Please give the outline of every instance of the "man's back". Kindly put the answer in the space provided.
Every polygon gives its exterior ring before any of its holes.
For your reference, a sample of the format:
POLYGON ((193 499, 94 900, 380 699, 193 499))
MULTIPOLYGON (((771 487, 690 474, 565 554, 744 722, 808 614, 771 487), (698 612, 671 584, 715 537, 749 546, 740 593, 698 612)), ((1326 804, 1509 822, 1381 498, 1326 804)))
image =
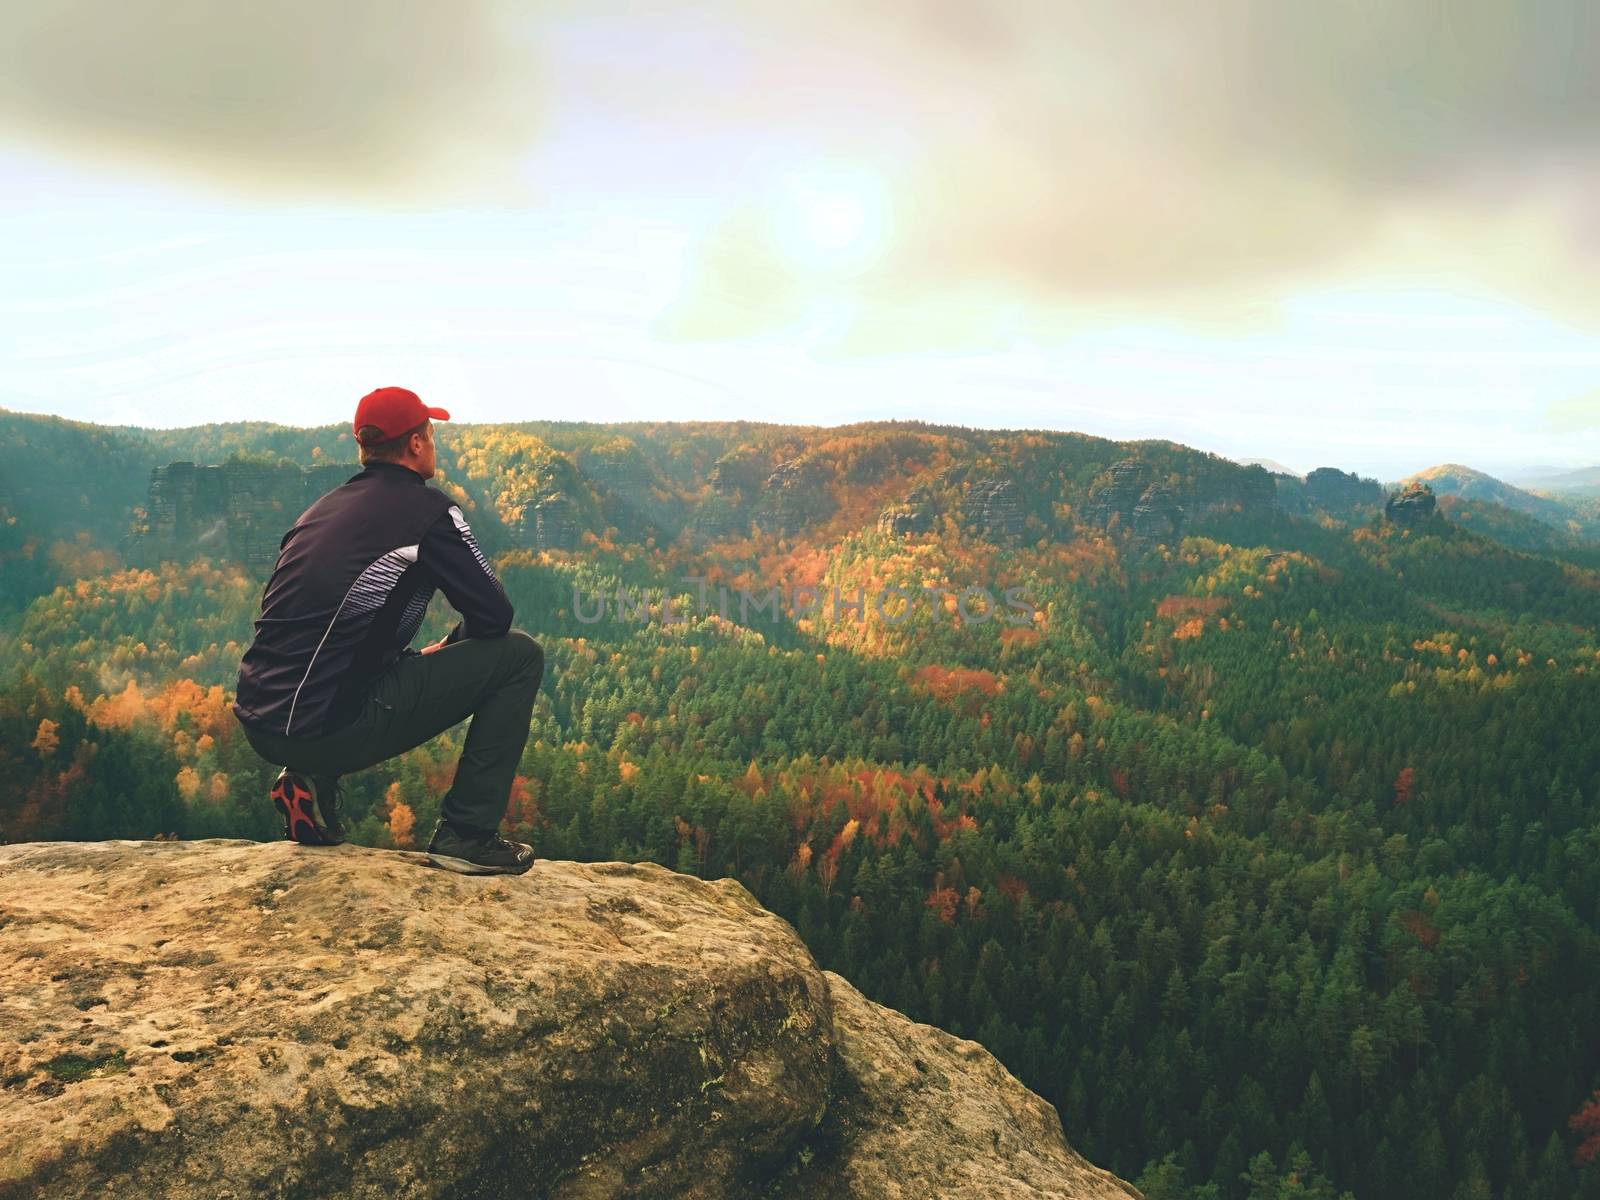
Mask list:
POLYGON ((407 466, 378 460, 310 506, 283 538, 276 567, 264 591, 254 641, 242 658, 234 713, 244 726, 279 734, 310 738, 340 728, 355 718, 364 684, 399 656, 415 636, 433 592, 440 588, 463 616, 448 640, 501 635, 512 626, 513 608, 454 502, 407 466))

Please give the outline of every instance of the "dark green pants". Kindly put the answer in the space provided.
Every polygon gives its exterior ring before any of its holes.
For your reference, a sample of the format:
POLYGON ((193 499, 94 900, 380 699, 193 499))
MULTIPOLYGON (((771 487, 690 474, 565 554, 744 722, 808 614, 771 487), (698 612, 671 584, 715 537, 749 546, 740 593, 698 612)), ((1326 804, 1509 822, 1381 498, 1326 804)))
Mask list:
POLYGON ((541 645, 527 633, 514 628, 501 637, 465 639, 430 653, 403 655, 369 683, 361 712, 352 724, 318 739, 287 737, 244 728, 248 741, 266 761, 326 779, 362 770, 411 748, 472 717, 451 787, 441 801, 441 816, 464 833, 495 831, 503 820, 517 765, 528 736, 532 706, 543 675, 544 654, 541 645))

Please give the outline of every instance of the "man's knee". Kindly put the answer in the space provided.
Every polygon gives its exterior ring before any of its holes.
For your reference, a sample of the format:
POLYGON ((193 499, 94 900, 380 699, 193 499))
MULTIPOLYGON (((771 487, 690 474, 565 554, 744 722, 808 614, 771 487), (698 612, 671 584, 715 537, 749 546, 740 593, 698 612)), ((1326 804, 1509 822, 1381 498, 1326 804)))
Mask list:
POLYGON ((542 646, 537 640, 523 630, 514 628, 505 635, 507 655, 517 663, 530 667, 536 675, 542 674, 544 656, 542 646))
POLYGON ((508 653, 528 658, 542 657, 543 652, 541 644, 529 634, 523 630, 516 628, 511 628, 505 635, 508 653))

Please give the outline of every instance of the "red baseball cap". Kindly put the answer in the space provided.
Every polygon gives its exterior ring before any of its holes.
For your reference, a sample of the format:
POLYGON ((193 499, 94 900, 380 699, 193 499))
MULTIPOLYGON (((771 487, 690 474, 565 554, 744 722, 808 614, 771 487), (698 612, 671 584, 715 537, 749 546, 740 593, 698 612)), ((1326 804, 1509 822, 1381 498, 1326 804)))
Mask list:
POLYGON ((376 426, 383 432, 383 440, 390 440, 423 423, 425 419, 450 420, 449 413, 445 409, 426 406, 413 391, 399 387, 383 387, 370 392, 359 401, 352 427, 359 439, 359 430, 366 425, 376 426))

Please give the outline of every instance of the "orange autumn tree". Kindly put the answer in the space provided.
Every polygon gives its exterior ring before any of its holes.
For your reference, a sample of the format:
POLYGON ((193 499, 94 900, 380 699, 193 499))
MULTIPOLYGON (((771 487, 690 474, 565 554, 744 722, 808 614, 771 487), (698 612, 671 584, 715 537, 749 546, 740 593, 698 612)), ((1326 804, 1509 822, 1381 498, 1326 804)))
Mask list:
POLYGON ((1600 1160, 1600 1091, 1596 1091, 1586 1104, 1569 1119, 1569 1127, 1583 1137, 1574 1154, 1574 1162, 1580 1166, 1591 1166, 1600 1160))
MULTIPOLYGON (((513 780, 507 814, 509 822, 522 834, 530 834, 540 819, 539 790, 542 785, 540 781, 517 773, 513 780)), ((623 764, 630 767, 634 764, 623 764)))
POLYGON ((413 846, 413 833, 415 825, 415 816, 411 808, 403 802, 396 802, 391 808, 389 814, 388 829, 396 848, 404 849, 413 846))
POLYGON ((41 718, 35 737, 29 746, 38 753, 40 759, 49 759, 59 746, 58 723, 47 718, 41 718))
POLYGON ((939 887, 928 893, 925 903, 932 910, 939 921, 945 924, 952 924, 959 904, 959 894, 951 887, 939 887))
POLYGON ((412 847, 415 824, 414 810, 402 799, 402 784, 396 779, 386 790, 383 803, 389 836, 397 850, 412 847))
POLYGON ((987 670, 957 667, 951 668, 930 664, 917 670, 912 677, 912 688, 925 692, 944 704, 959 700, 958 710, 971 715, 983 709, 985 701, 997 695, 1003 689, 1003 683, 994 673, 987 670))
POLYGON ((1405 806, 1409 801, 1414 788, 1416 772, 1412 767, 1407 766, 1398 773, 1394 785, 1394 803, 1399 806, 1405 806))
POLYGON ((154 692, 146 694, 136 680, 130 679, 120 692, 86 701, 76 686, 67 688, 66 700, 85 713, 91 722, 102 727, 127 731, 139 724, 173 735, 175 749, 181 757, 190 757, 189 751, 202 752, 219 742, 231 742, 238 727, 221 684, 205 687, 186 677, 166 681, 154 692))

